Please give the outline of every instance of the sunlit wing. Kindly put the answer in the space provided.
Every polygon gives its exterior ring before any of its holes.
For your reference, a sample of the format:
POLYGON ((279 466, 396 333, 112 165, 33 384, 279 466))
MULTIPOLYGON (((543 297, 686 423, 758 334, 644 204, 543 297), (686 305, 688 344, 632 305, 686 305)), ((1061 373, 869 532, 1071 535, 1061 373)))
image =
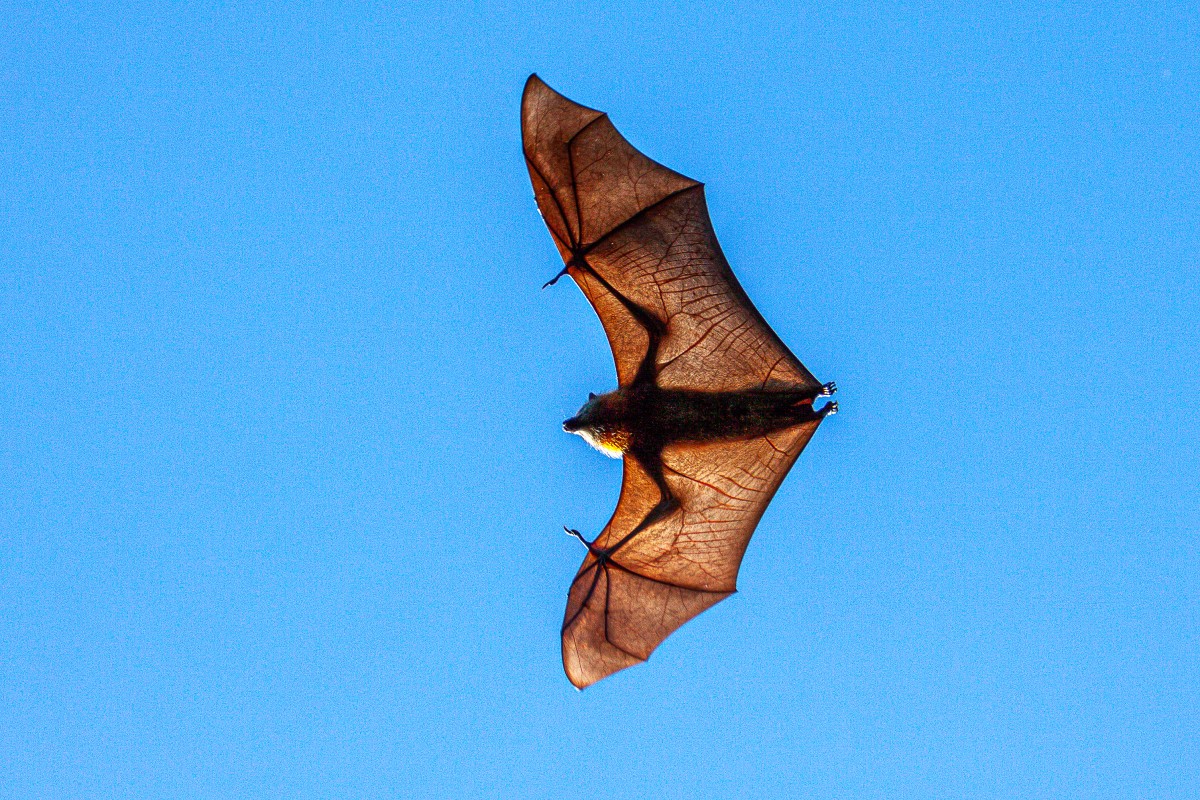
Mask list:
MULTIPOLYGON (((570 588, 562 633, 563 662, 570 681, 581 688, 645 659, 669 634, 696 615, 733 593, 742 557, 757 524, 784 477, 819 425, 819 419, 765 436, 744 440, 668 446, 663 452, 664 478, 681 505, 674 513, 640 531, 603 564, 589 551, 570 588)), ((621 495, 613 516, 595 543, 601 549, 621 541, 659 501, 658 488, 634 458, 626 457, 621 495)))
POLYGON ((647 158, 626 141, 603 113, 572 103, 533 75, 526 85, 522 106, 523 144, 538 206, 573 279, 577 282, 599 315, 612 348, 620 385, 631 383, 646 353, 649 340, 644 329, 604 284, 658 318, 667 329, 657 351, 657 384, 663 388, 712 391, 816 389, 820 384, 771 330, 745 294, 721 252, 709 218, 702 185, 647 158))

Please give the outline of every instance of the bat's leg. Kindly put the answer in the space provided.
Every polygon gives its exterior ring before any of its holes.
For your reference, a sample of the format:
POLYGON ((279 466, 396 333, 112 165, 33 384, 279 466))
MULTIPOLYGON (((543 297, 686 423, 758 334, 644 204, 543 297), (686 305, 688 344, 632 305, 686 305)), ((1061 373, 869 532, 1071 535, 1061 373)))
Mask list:
POLYGON ((829 402, 819 409, 815 408, 814 398, 803 398, 797 401, 792 402, 776 411, 779 416, 780 426, 785 427, 822 420, 825 416, 837 413, 838 405, 836 401, 829 402))
POLYGON ((830 382, 823 385, 820 391, 817 395, 817 397, 827 397, 833 395, 837 390, 836 382, 830 382))

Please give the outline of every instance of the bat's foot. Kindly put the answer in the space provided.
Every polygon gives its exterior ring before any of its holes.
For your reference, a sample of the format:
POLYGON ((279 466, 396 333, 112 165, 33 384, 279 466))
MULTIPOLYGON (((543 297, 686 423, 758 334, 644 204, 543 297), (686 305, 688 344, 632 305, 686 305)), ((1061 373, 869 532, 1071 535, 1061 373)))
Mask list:
POLYGON ((836 414, 838 410, 838 403, 835 401, 828 403, 818 412, 822 418, 836 414))
POLYGON ((544 284, 542 288, 544 289, 555 284, 559 279, 568 274, 569 266, 566 266, 556 275, 550 280, 544 284))
POLYGON ((837 390, 836 382, 828 382, 822 386, 820 391, 817 396, 820 397, 827 397, 833 395, 837 390))

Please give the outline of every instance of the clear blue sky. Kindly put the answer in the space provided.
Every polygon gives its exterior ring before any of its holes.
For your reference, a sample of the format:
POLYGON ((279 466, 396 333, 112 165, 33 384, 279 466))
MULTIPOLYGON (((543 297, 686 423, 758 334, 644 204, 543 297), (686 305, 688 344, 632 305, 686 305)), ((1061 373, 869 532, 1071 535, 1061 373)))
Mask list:
POLYGON ((1200 795, 1200 29, 1194 2, 1005 4, 1007 11, 961 12, 960 4, 476 3, 281 6, 56 8, 4 3, 0 58, 0 794, 7 798, 397 797, 402 798, 1192 798, 1200 795), (519 91, 533 70, 570 98, 605 111, 639 149, 705 183, 724 251, 767 319, 820 380, 837 380, 842 413, 823 426, 765 515, 743 565, 739 594, 681 629, 645 664, 577 693, 561 672, 558 635, 567 585, 583 554, 561 524, 595 533, 614 505, 621 467, 558 428, 585 397, 616 382, 600 326, 575 286, 538 287, 562 266, 537 213, 518 145, 519 91))

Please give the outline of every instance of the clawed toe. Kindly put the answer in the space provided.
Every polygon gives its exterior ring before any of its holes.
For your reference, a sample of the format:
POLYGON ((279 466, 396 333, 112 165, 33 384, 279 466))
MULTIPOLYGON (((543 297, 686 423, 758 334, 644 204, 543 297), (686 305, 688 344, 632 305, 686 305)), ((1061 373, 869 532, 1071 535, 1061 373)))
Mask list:
POLYGON ((836 382, 828 382, 822 386, 821 390, 818 396, 821 397, 832 396, 837 390, 836 382))
POLYGON ((838 410, 838 403, 835 401, 827 403, 820 412, 822 416, 828 416, 835 415, 838 410))

